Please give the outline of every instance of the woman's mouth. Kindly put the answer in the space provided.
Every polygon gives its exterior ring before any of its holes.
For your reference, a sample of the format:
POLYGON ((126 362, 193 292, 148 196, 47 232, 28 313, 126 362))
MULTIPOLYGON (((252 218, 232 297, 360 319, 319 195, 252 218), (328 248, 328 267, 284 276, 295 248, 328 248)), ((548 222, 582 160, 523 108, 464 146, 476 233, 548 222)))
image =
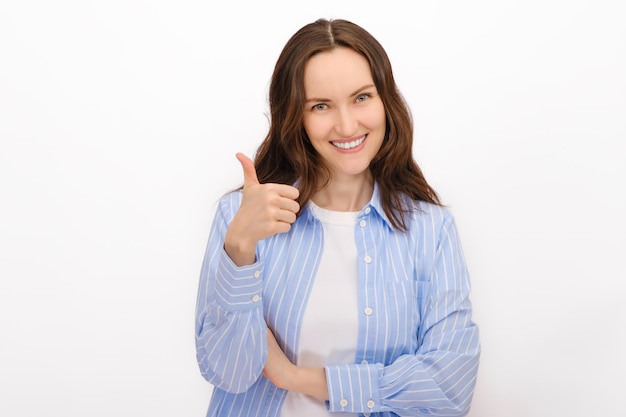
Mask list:
POLYGON ((334 146, 341 149, 348 150, 352 149, 357 147, 363 143, 367 135, 363 135, 363 136, 357 139, 351 141, 347 141, 337 142, 331 141, 330 143, 334 146))

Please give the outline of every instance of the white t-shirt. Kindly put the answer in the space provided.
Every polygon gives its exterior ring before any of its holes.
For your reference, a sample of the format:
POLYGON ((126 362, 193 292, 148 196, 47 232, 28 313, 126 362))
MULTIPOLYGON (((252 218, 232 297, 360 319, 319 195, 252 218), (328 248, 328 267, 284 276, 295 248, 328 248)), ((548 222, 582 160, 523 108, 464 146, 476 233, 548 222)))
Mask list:
MULTIPOLYGON (((340 212, 323 209, 310 201, 311 208, 323 225, 324 233, 324 247, 319 267, 304 314, 299 341, 297 365, 307 367, 323 367, 327 365, 353 363, 355 359, 358 334, 358 275, 357 252, 354 233, 358 212, 340 212)), ((302 394, 289 392, 283 407, 281 417, 322 417, 355 416, 350 413, 328 413, 325 402, 302 394)))

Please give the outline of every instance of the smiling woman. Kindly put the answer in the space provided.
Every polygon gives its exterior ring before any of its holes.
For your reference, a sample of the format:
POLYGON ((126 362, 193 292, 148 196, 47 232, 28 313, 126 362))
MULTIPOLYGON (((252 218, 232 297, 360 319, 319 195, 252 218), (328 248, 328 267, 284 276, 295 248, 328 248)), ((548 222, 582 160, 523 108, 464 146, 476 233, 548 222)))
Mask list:
POLYGON ((198 363, 203 376, 214 386, 208 416, 326 416, 350 413, 382 416, 436 414, 463 416, 470 410, 481 348, 469 298, 470 281, 455 223, 412 157, 413 128, 409 110, 396 86, 388 57, 380 44, 362 27, 344 20, 320 20, 302 27, 286 44, 275 66, 270 88, 271 126, 253 161, 237 153, 244 175, 244 185, 223 197, 216 212, 201 273, 196 314, 196 343, 198 363))
POLYGON ((305 67, 304 80, 304 89, 307 98, 303 121, 304 128, 312 145, 330 171, 331 181, 326 188, 317 192, 314 199, 327 208, 339 211, 358 211, 371 197, 373 186, 373 180, 369 165, 379 151, 385 135, 386 123, 384 106, 374 84, 368 61, 360 54, 349 48, 339 47, 320 53, 309 59, 305 67), (336 187, 344 185, 352 189, 362 189, 354 201, 338 201, 336 187))

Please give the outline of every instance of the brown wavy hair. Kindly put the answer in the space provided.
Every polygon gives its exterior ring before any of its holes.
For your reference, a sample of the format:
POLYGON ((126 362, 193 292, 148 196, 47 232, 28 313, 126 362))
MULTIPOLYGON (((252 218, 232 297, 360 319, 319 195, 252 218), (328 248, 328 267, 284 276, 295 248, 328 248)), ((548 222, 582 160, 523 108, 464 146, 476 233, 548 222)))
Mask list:
POLYGON ((270 124, 269 131, 255 154, 255 164, 259 181, 263 183, 297 184, 300 194, 297 202, 303 207, 317 191, 323 188, 330 181, 331 173, 311 144, 303 125, 303 116, 305 100, 304 81, 304 68, 309 59, 319 53, 338 47, 347 47, 364 56, 369 63, 376 88, 382 100, 386 116, 386 132, 381 148, 370 164, 370 169, 374 179, 378 184, 383 207, 394 228, 406 231, 405 215, 410 209, 404 195, 415 201, 421 201, 442 205, 436 192, 428 183, 412 155, 413 131, 413 122, 411 113, 393 78, 391 63, 383 47, 372 35, 361 27, 349 21, 338 19, 332 20, 320 19, 301 28, 286 43, 276 63, 269 88, 270 124))

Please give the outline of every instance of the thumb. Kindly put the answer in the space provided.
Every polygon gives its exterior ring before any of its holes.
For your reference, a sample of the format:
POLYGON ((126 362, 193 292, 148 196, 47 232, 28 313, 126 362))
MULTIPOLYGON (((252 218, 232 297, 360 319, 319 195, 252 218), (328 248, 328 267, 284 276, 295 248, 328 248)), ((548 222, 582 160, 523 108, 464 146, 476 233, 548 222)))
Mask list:
POLYGON ((243 169, 244 179, 244 187, 252 185, 255 185, 259 184, 254 163, 252 160, 245 155, 241 153, 237 153, 236 156, 240 163, 243 169))

